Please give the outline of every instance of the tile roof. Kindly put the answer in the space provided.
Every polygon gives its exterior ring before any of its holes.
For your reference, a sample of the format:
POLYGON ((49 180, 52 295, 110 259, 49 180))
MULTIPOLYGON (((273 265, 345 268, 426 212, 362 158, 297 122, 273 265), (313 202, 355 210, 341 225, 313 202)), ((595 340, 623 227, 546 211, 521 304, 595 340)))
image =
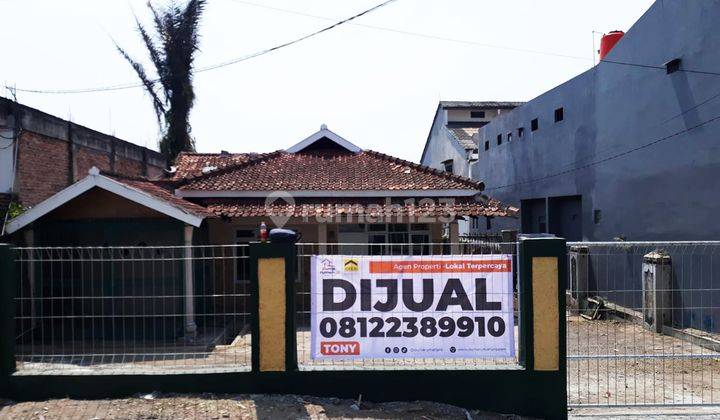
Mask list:
POLYGON ((380 153, 368 150, 357 153, 311 152, 295 153, 280 151, 256 156, 245 162, 227 166, 214 172, 196 177, 185 182, 180 190, 225 191, 275 191, 316 190, 339 191, 368 190, 427 190, 474 189, 480 191, 484 188, 483 183, 467 178, 451 174, 380 153))
POLYGON ((174 184, 169 182, 148 180, 141 178, 134 178, 124 177, 116 175, 103 174, 132 188, 138 189, 159 199, 167 202, 172 205, 195 215, 209 217, 216 215, 204 207, 179 197, 174 194, 174 184))
POLYGON ((212 168, 221 169, 230 165, 234 165, 248 161, 257 154, 253 153, 201 153, 181 152, 177 157, 174 165, 177 169, 173 174, 172 179, 177 180, 193 178, 204 174, 203 168, 212 168))
POLYGON ((448 129, 458 141, 464 149, 469 150, 475 149, 478 147, 471 136, 478 133, 479 129, 478 127, 461 127, 459 128, 448 128, 448 129))
POLYGON ((391 204, 386 202, 360 199, 308 199, 291 204, 278 200, 268 205, 263 199, 240 199, 212 199, 204 202, 208 210, 219 216, 226 217, 255 217, 278 216, 310 218, 315 217, 331 218, 346 215, 361 215, 373 217, 402 216, 428 217, 433 218, 445 217, 449 215, 462 216, 518 217, 518 209, 508 206, 504 206, 496 200, 490 200, 486 203, 475 202, 472 198, 456 199, 453 204, 442 203, 434 199, 431 204, 422 202, 391 204))

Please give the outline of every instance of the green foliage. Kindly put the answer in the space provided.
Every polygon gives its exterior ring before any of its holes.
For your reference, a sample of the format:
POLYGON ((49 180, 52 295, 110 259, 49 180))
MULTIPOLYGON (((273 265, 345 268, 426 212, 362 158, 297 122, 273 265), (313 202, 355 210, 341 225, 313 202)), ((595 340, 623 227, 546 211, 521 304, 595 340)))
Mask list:
POLYGON ((11 219, 16 217, 20 215, 27 210, 27 209, 23 207, 20 203, 15 202, 11 202, 8 207, 7 214, 8 214, 8 218, 11 219))
POLYGON ((161 152, 171 163, 181 151, 194 151, 195 147, 191 132, 189 117, 195 98, 193 87, 193 69, 194 55, 199 46, 199 22, 207 0, 189 0, 184 7, 179 6, 175 0, 171 0, 167 6, 159 9, 149 2, 148 6, 153 18, 154 34, 149 34, 145 27, 136 18, 136 25, 157 74, 156 78, 149 77, 143 65, 129 56, 125 50, 116 45, 117 49, 133 68, 150 96, 157 119, 163 134, 159 144, 161 152))

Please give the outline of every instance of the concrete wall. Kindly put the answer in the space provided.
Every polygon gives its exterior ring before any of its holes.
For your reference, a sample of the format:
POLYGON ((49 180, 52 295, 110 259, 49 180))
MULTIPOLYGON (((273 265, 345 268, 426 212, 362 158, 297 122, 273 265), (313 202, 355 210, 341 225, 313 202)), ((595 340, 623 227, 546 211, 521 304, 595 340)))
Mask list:
MULTIPOLYGON (((720 196, 712 180, 720 174, 719 122, 707 122, 720 114, 720 85, 718 76, 681 71, 668 75, 664 70, 605 62, 512 111, 498 117, 479 131, 480 160, 473 170, 473 177, 485 181, 487 194, 509 204, 520 205, 521 200, 573 195, 582 196, 582 238, 586 240, 611 240, 617 236, 632 240, 696 240, 720 238, 720 229, 714 213, 720 207, 720 196), (565 120, 555 123, 553 110, 563 106, 565 120), (530 123, 536 117, 540 128, 532 133, 530 123), (502 132, 504 140, 502 146, 496 146, 496 136, 502 132), (513 141, 509 144, 505 138, 507 131, 513 131, 513 141), (525 137, 517 139, 518 127, 524 127, 525 137), (484 140, 490 140, 490 151, 483 151, 484 140), (597 210, 601 218, 593 220, 597 210)), ((695 1, 667 0, 654 4, 607 56, 606 60, 657 66, 677 57, 682 59, 681 69, 716 71, 720 68, 720 32, 715 27, 720 18, 720 0, 695 1)), ((505 227, 502 223, 494 223, 496 230, 505 227)))
POLYGON ((466 177, 469 173, 467 163, 467 153, 465 150, 446 128, 447 120, 446 110, 439 109, 434 118, 421 161, 423 165, 442 170, 444 169, 443 161, 453 159, 453 172, 456 174, 464 174, 466 177))

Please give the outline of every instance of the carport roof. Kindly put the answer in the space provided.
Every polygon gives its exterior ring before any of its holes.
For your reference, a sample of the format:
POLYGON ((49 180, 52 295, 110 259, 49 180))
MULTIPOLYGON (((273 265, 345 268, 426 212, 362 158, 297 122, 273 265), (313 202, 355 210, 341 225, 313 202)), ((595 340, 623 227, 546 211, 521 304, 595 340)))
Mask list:
POLYGON ((8 234, 15 232, 93 188, 99 188, 111 192, 129 200, 144 206, 198 228, 205 217, 214 216, 203 207, 174 196, 172 192, 164 188, 161 183, 138 179, 131 179, 115 178, 101 174, 97 168, 92 167, 88 176, 57 193, 8 222, 5 229, 8 234))

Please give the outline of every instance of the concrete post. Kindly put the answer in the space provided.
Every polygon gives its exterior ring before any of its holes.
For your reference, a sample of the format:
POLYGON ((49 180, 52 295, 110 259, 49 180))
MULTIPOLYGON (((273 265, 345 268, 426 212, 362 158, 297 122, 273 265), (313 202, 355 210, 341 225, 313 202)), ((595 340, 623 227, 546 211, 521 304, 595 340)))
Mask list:
POLYGON ((670 255, 660 249, 647 254, 643 257, 642 278, 643 295, 642 296, 642 304, 643 320, 647 328, 657 333, 663 333, 663 325, 671 325, 671 292, 672 268, 670 255))
MULTIPOLYGON (((567 270, 567 259, 566 242, 563 238, 521 237, 520 252, 520 339, 521 361, 528 370, 560 372, 560 376, 564 381, 566 372, 565 289, 567 270)), ((565 401, 564 393, 561 401, 565 401)))
POLYGON ((568 299, 567 303, 574 309, 584 311, 587 306, 587 299, 590 295, 589 290, 589 248, 585 246, 572 246, 569 252, 569 281, 567 293, 568 299))
POLYGON ((451 255, 455 255, 459 254, 459 226, 457 221, 456 221, 449 224, 449 239, 451 246, 451 255))
POLYGON ((250 243, 252 313, 252 369, 256 372, 280 372, 297 370, 297 357, 295 321, 294 290, 296 251, 294 244, 274 243, 250 243))
POLYGON ((318 233, 319 253, 322 254, 327 254, 327 224, 322 222, 318 224, 318 233))
POLYGON ((184 230, 185 260, 184 263, 185 287, 185 329, 186 337, 193 338, 197 335, 197 326, 195 322, 194 297, 194 286, 193 263, 192 256, 193 232, 194 228, 190 225, 185 225, 184 230))
MULTIPOLYGON (((30 298, 30 305, 31 327, 34 328, 37 322, 36 315, 36 302, 34 298, 35 288, 35 261, 31 261, 35 259, 35 251, 30 250, 28 254, 30 261, 27 262, 27 269, 29 289, 28 295, 30 298)), ((28 229, 24 231, 24 240, 27 247, 34 247, 34 233, 33 229, 28 229)))
POLYGON ((12 374, 16 370, 15 355, 15 297, 17 282, 18 282, 16 269, 17 251, 9 244, 0 244, 0 284, 0 326, 2 333, 0 336, 0 375, 5 376, 12 374))

